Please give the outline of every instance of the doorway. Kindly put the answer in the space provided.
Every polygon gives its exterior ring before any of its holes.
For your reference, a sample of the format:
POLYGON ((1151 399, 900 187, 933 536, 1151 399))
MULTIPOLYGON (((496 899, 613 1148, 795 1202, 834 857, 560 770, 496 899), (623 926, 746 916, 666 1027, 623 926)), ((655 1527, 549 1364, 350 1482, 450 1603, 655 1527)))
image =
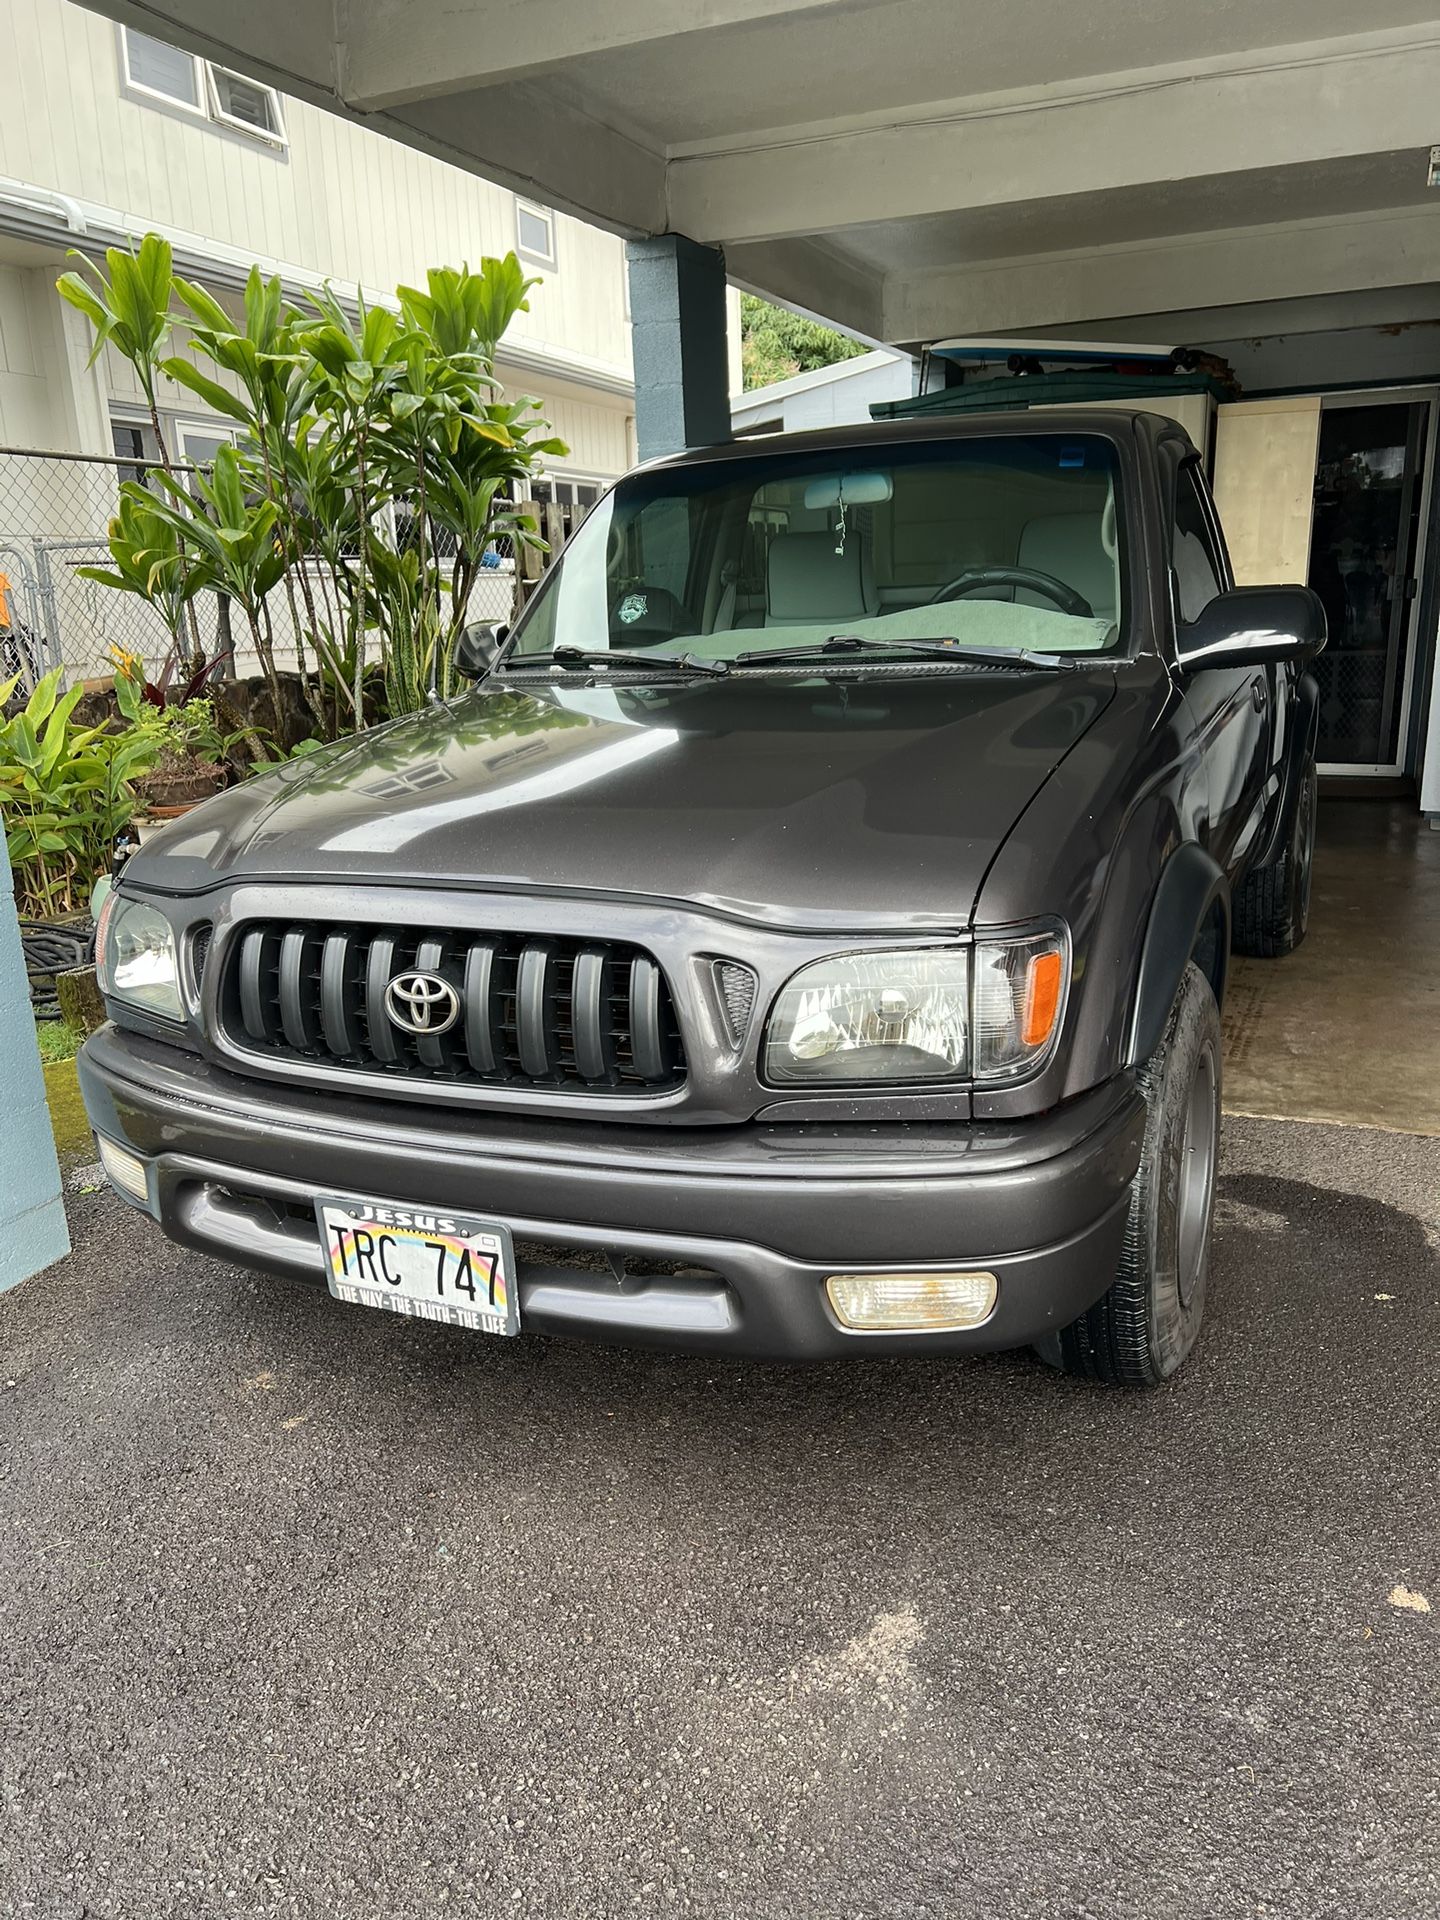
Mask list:
POLYGON ((1405 767, 1428 508, 1434 390, 1328 396, 1322 407, 1314 488, 1309 583, 1325 604, 1329 634, 1327 647, 1314 665, 1321 692, 1317 759, 1324 773, 1357 776, 1398 776, 1405 767))

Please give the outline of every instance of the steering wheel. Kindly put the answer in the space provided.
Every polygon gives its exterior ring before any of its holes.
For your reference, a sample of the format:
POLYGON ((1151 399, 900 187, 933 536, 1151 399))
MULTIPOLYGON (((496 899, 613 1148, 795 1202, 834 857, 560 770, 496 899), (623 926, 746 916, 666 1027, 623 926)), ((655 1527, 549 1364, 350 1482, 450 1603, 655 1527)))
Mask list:
POLYGON ((929 604, 948 602, 987 588, 1006 587, 1033 590, 1053 601, 1060 611, 1078 618, 1095 618, 1092 606, 1081 594, 1056 577, 1037 569, 1015 565, 986 565, 967 568, 935 592, 929 604))

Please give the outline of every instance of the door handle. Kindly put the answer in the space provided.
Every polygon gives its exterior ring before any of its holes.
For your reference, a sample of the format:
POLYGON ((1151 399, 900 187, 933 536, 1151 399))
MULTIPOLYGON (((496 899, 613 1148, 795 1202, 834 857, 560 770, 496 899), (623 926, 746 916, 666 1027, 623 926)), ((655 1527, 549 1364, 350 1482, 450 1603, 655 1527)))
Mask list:
POLYGON ((1266 684, 1263 679, 1256 679, 1252 684, 1252 701, 1257 712, 1263 712, 1266 703, 1267 693, 1266 684))

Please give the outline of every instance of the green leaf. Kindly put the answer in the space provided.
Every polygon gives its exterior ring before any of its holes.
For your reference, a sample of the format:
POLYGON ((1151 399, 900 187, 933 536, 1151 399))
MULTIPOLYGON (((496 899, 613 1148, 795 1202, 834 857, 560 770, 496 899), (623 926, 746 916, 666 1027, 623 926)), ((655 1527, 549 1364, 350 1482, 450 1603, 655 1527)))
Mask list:
POLYGON ((175 275, 174 286, 182 301, 205 326, 219 335, 234 332, 234 321, 224 308, 202 287, 175 275))
POLYGON ((88 285, 75 272, 68 272, 57 278, 56 287, 61 297, 88 317, 96 329, 96 338, 86 366, 93 367, 101 354, 112 330, 112 317, 88 285))
POLYGON ((199 396, 213 409, 247 426, 253 426, 254 414, 248 405, 217 382, 204 375, 189 361, 177 356, 167 359, 161 368, 173 381, 199 396))
POLYGON ((29 698, 23 716, 32 728, 38 728, 51 713, 59 696, 60 683, 63 676, 62 669, 56 668, 47 673, 36 685, 29 698))

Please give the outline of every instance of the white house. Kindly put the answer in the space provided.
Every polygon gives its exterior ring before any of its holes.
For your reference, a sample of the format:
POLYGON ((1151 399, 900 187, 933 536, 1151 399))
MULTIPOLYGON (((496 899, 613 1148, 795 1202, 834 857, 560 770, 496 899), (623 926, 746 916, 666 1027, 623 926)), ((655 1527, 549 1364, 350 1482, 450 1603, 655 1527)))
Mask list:
MULTIPOLYGON (((155 228, 172 241, 178 267, 223 295, 238 288, 252 260, 280 276, 296 295, 327 281, 380 298, 434 266, 516 249, 543 281, 505 343, 500 370, 510 390, 534 394, 572 452, 554 468, 557 495, 585 500, 633 459, 633 395, 623 242, 611 235, 237 74, 61 0, 0 0, 0 42, 11 51, 0 119, 0 446, 103 455, 142 453, 148 431, 129 370, 110 352, 88 371, 89 329, 55 297, 53 284, 71 247, 94 253, 155 228)), ((228 430, 178 387, 166 408, 180 453, 202 458, 228 430)))
POLYGON ((871 418, 871 405, 911 398, 919 392, 920 362, 913 355, 878 349, 819 369, 801 373, 733 397, 732 422, 736 436, 864 423, 871 418))

